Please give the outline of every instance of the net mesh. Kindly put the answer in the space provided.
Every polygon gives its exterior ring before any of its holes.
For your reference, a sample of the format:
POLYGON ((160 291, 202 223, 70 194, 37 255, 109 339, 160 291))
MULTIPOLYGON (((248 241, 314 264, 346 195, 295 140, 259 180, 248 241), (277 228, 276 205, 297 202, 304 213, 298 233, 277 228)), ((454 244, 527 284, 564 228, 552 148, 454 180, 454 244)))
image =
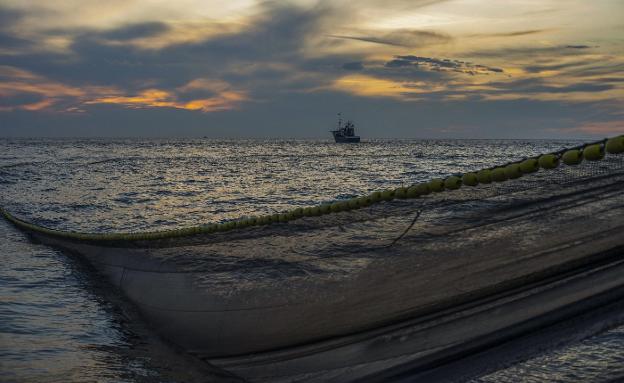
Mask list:
MULTIPOLYGON (((97 253, 96 247, 114 248, 110 251, 129 261, 149 253, 150 264, 184 273, 193 273, 193 284, 201 289, 229 296, 244 291, 257 291, 262 288, 291 290, 290 284, 297 281, 314 284, 325 292, 327 283, 348 281, 356 277, 360 282, 353 282, 358 290, 367 271, 396 267, 378 275, 392 275, 404 268, 416 268, 445 280, 474 277, 483 279, 481 273, 535 257, 541 250, 540 245, 563 248, 588 236, 607 236, 623 225, 621 211, 624 201, 624 154, 607 154, 599 161, 584 161, 576 166, 561 165, 553 169, 542 169, 515 179, 459 188, 408 199, 394 199, 351 210, 313 216, 298 217, 289 221, 254 225, 215 232, 211 226, 159 233, 112 234, 85 234, 54 231, 18 220, 6 212, 5 216, 21 227, 35 233, 93 247, 83 251, 97 253), (442 276, 438 267, 441 262, 457 268, 471 266, 470 274, 448 271, 442 276), (480 262, 484 268, 472 267, 480 262)), ((532 265, 538 270, 563 260, 552 256, 532 265)), ((303 288, 288 299, 297 299, 298 294, 314 291, 313 296, 317 300, 318 290, 303 288)), ((510 279, 515 275, 512 268, 492 280, 510 279)), ((437 281, 421 277, 417 280, 432 284, 437 281)), ((533 269, 526 263, 522 269, 529 274, 533 269)), ((146 262, 145 271, 151 267, 146 262)))

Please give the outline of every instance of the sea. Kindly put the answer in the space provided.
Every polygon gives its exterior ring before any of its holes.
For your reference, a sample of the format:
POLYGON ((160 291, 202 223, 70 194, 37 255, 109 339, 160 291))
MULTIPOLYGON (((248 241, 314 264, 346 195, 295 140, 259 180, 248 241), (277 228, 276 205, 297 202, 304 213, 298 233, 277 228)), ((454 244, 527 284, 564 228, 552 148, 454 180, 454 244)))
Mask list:
MULTIPOLYGON (((327 140, 255 139, 251 140, 181 139, 26 139, 0 138, 0 206, 19 218, 51 228, 85 232, 104 232, 160 230, 228 220, 350 198, 377 190, 411 184, 433 178, 477 169, 579 144, 573 140, 373 140, 357 144, 336 144, 327 140)), ((130 313, 126 300, 88 267, 69 255, 34 242, 4 220, 0 220, 0 382, 182 382, 223 380, 195 363, 174 363, 179 352, 162 344, 130 313)), ((616 321, 523 358, 493 366, 483 375, 464 379, 473 382, 599 382, 624 380, 624 324, 616 321)))

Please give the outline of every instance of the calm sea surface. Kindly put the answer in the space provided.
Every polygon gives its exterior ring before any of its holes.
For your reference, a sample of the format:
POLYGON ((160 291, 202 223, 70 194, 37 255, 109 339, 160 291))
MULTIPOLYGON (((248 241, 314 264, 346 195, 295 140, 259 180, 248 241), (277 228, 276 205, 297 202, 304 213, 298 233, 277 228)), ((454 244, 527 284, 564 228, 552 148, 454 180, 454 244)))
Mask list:
MULTIPOLYGON (((267 213, 346 198, 376 190, 501 163, 577 143, 561 141, 441 140, 382 140, 353 145, 339 145, 325 141, 249 140, 245 141, 191 140, 161 140, 0 139, 0 205, 19 217, 53 228, 93 232, 154 230, 222 221, 248 215, 267 213)), ((166 359, 135 326, 128 325, 128 316, 114 303, 118 298, 88 268, 59 251, 33 243, 4 221, 0 219, 0 382, 182 382, 190 379, 174 366, 162 362, 166 359)), ((580 341, 555 348, 477 379, 481 382, 605 381, 624 376, 624 326, 620 325, 580 341)))

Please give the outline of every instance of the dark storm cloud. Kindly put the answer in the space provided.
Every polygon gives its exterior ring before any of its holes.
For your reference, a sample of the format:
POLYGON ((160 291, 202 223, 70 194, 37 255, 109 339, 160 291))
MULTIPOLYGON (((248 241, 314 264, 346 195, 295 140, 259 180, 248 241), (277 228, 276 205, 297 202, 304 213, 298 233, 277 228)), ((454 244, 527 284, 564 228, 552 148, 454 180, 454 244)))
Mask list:
POLYGON ((526 93, 547 93, 551 94, 558 93, 587 92, 602 92, 616 88, 613 85, 607 84, 585 83, 562 86, 558 87, 538 84, 519 86, 519 82, 506 85, 511 89, 526 93))
POLYGON ((479 64, 473 64, 469 62, 458 60, 434 58, 409 55, 400 55, 385 63, 385 68, 391 68, 414 67, 435 71, 452 71, 471 74, 504 73, 503 69, 479 64))
POLYGON ((33 43, 29 40, 16 35, 12 30, 25 16, 23 12, 7 9, 0 6, 0 50, 10 48, 8 49, 17 48, 26 49, 31 47, 33 43))
POLYGON ((448 72, 430 70, 424 67, 413 65, 398 65, 394 64, 386 65, 388 63, 379 63, 376 65, 367 65, 364 71, 367 74, 380 78, 382 78, 399 82, 406 81, 424 81, 436 83, 444 81, 448 78, 448 72))
POLYGON ((98 41, 99 43, 108 42, 126 43, 135 39, 155 37, 164 33, 170 31, 170 27, 164 22, 145 22, 125 25, 115 28, 103 30, 96 30, 85 28, 60 28, 46 29, 45 32, 47 36, 58 36, 70 38, 74 41, 98 41))
POLYGON ((558 87, 546 86, 535 89, 536 92, 553 93, 560 93, 583 92, 601 92, 613 89, 616 87, 609 84, 582 83, 581 83, 562 87, 558 87))
POLYGON ((403 59, 394 59, 385 63, 385 67, 390 68, 396 68, 413 66, 414 64, 412 61, 403 59))
POLYGON ((620 63, 611 63, 595 62, 592 60, 588 60, 588 67, 584 67, 570 70, 569 74, 576 76, 580 78, 585 77, 591 77, 599 75, 602 76, 606 76, 611 75, 615 73, 620 73, 624 72, 624 64, 620 63))
POLYGON ((152 23, 124 26, 114 30, 101 31, 67 30, 56 33, 72 35, 73 40, 70 46, 71 58, 61 54, 33 52, 17 56, 10 55, 0 56, 4 64, 22 68, 55 80, 70 84, 85 84, 117 85, 124 88, 141 87, 145 81, 155 80, 163 87, 177 87, 199 77, 221 76, 231 68, 231 64, 256 65, 261 63, 286 62, 297 64, 302 63, 301 50, 306 38, 317 30, 330 10, 322 6, 307 9, 295 6, 266 3, 264 9, 248 28, 238 32, 219 35, 197 42, 176 44, 160 49, 145 50, 122 41, 167 33, 168 27, 161 23, 152 23), (123 44, 111 44, 106 41, 116 39, 123 44))
POLYGON ((564 63, 546 64, 538 64, 525 66, 523 69, 528 72, 533 73, 537 73, 545 71, 558 70, 579 67, 583 66, 588 65, 588 61, 584 60, 578 60, 580 61, 568 62, 564 63))
MULTIPOLYGON (((598 75, 607 75, 624 70, 624 65, 620 64, 606 63, 600 60, 583 58, 583 59, 570 62, 558 63, 549 63, 530 65, 523 67, 526 72, 533 73, 537 73, 547 71, 562 71, 568 74, 581 78, 586 77, 590 77, 598 75)), ((603 79, 595 79, 593 80, 607 81, 603 79)))
POLYGON ((549 30, 543 29, 537 29, 535 30, 531 30, 517 31, 505 33, 493 34, 493 36, 510 37, 522 36, 536 34, 542 33, 547 31, 549 30))
POLYGON ((467 37, 514 37, 530 35, 542 33, 552 30, 550 29, 534 29, 532 30, 526 30, 509 32, 497 33, 471 34, 467 37))
POLYGON ((43 99, 42 95, 30 94, 17 94, 19 95, 14 95, 10 98, 6 97, 0 97, 0 110, 7 108, 17 107, 21 105, 31 104, 42 101, 43 99))
POLYGON ((271 60, 296 58, 300 55, 303 43, 308 36, 316 31, 325 16, 329 13, 329 9, 324 7, 316 7, 312 9, 304 9, 299 7, 282 5, 270 3, 262 14, 249 28, 239 32, 216 37, 197 43, 183 44, 172 46, 161 51, 162 56, 180 55, 182 59, 218 61, 216 60, 271 60))
POLYGON ((372 34, 360 35, 328 35, 328 37, 360 41, 394 46, 411 47, 416 47, 449 42, 453 39, 448 35, 441 33, 432 31, 416 30, 401 29, 390 32, 376 35, 372 34))
POLYGON ((19 22, 25 15, 25 13, 20 11, 5 8, 0 5, 0 29, 6 29, 19 22))
POLYGON ((30 47, 34 44, 29 40, 23 39, 15 36, 10 33, 7 33, 1 30, 0 31, 0 50, 3 48, 20 48, 25 49, 30 47))
POLYGON ((598 82, 602 82, 607 83, 612 82, 617 83, 624 82, 624 78, 620 77, 603 77, 601 78, 596 78, 595 81, 598 82))
POLYGON ((147 22, 149 23, 144 23, 128 25, 123 27, 99 34, 101 37, 112 40, 119 40, 121 41, 154 36, 161 34, 169 30, 169 28, 165 23, 159 22, 147 22))
POLYGON ((466 52, 465 55, 471 57, 491 57, 496 58, 505 57, 509 59, 518 58, 524 59, 528 58, 544 56, 545 57, 568 56, 575 56, 587 54, 585 53, 583 48, 572 49, 568 46, 525 46, 523 47, 475 50, 477 51, 466 52))
MULTIPOLYGON (((74 38, 70 46, 71 53, 55 52, 47 52, 39 50, 30 50, 18 55, 0 55, 0 61, 4 64, 32 72, 49 79, 72 85, 81 85, 85 84, 98 85, 111 85, 130 86, 134 83, 143 79, 156 77, 167 72, 156 52, 144 52, 132 46, 120 44, 113 45, 105 43, 101 36, 92 32, 86 33, 80 32, 74 38)), ((71 33, 68 31, 57 31, 59 35, 71 33)), ((170 76, 174 77, 178 75, 171 72, 170 76)))
MULTIPOLYGON (((244 29, 226 29, 220 34, 193 41, 147 49, 136 40, 172 37, 175 30, 164 22, 129 24, 106 30, 81 27, 18 34, 12 25, 24 15, 0 13, 0 64, 33 72, 38 75, 27 84, 39 86, 40 79, 55 82, 49 93, 61 85, 85 91, 88 95, 79 97, 83 114, 47 113, 17 110, 2 115, 3 134, 36 135, 171 135, 326 137, 327 126, 338 109, 361 120, 364 137, 429 137, 437 135, 437 131, 454 125, 468 129, 457 133, 466 136, 497 137, 515 135, 536 137, 544 133, 536 128, 548 121, 549 125, 563 127, 595 112, 602 103, 574 103, 566 101, 566 93, 585 92, 599 94, 613 89, 622 80, 614 75, 624 69, 605 58, 583 57, 590 45, 563 45, 576 40, 565 40, 555 47, 526 47, 485 50, 489 45, 479 46, 480 52, 461 52, 473 61, 406 55, 410 52, 434 55, 414 48, 456 42, 443 47, 448 52, 460 45, 450 36, 439 32, 405 29, 383 32, 365 29, 342 29, 339 36, 327 37, 346 18, 358 19, 357 9, 362 4, 341 6, 322 0, 319 5, 307 8, 278 2, 265 3, 255 17, 245 20, 244 29), (117 96, 129 98, 151 88, 174 94, 172 100, 182 103, 215 96, 220 90, 219 80, 250 96, 240 112, 205 113, 168 107, 128 109, 122 104, 86 103, 109 95, 92 96, 89 86, 114 87, 117 96), (531 73, 560 69, 579 78, 575 85, 556 86, 558 78, 510 81, 516 78, 493 75, 506 72, 488 63, 504 63, 504 69, 526 65, 525 71, 531 73), (337 80, 349 77, 364 84, 378 80, 405 92, 406 100, 371 94, 357 95, 346 87, 338 89, 337 80), (45 33, 45 38, 62 37, 71 41, 68 52, 48 52, 28 40, 38 33, 45 33), (562 94, 558 101, 530 99, 536 93, 562 94), (471 86, 484 80, 456 74, 491 74, 484 86, 471 86), (197 79, 206 79, 206 89, 184 86, 197 79), (381 52, 403 53, 391 59, 379 59, 381 52), (490 96, 518 96, 517 100, 489 100, 490 96), (382 45, 356 44, 352 41, 363 41, 382 45), (576 62, 562 64, 562 58, 576 62), (3 55, 6 47, 14 50, 3 55), (588 76, 601 77, 592 81, 588 76)), ((17 94, 0 106, 6 109, 45 101, 42 94, 17 94)), ((531 36, 548 30, 537 28, 489 35, 499 37, 529 36, 525 43, 530 44, 531 36)), ((390 6, 409 9, 441 1, 394 0, 390 6)), ((76 96, 69 93, 53 105, 67 108, 76 104, 76 96)), ((182 22, 174 29, 184 31, 187 25, 182 22)), ((522 78, 526 73, 513 74, 522 78)))
POLYGON ((357 61, 359 62, 352 62, 344 63, 342 66, 343 69, 348 70, 355 71, 359 71, 364 69, 362 62, 357 61))
POLYGON ((349 66, 357 67, 359 62, 364 68, 366 68, 364 55, 350 54, 328 54, 320 57, 308 58, 299 58, 296 60, 297 68, 304 71, 321 72, 331 72, 337 74, 341 74, 345 68, 343 67, 346 63, 349 66))
POLYGON ((579 92, 601 92, 610 90, 615 88, 615 86, 604 82, 600 80, 590 81, 562 86, 554 86, 546 84, 542 78, 528 78, 509 82, 492 82, 487 84, 493 88, 497 88, 500 90, 493 90, 484 92, 490 94, 498 94, 507 93, 511 90, 519 94, 526 93, 527 96, 533 93, 540 93, 557 94, 579 92))

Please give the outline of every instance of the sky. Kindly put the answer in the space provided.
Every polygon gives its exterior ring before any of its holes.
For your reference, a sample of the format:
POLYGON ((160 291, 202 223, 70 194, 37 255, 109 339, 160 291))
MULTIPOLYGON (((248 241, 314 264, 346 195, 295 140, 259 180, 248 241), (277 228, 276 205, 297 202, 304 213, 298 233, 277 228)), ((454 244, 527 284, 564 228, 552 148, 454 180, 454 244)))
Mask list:
POLYGON ((504 1, 476 0, 430 0, 292 1, 118 0, 96 1, 0 0, 0 136, 89 137, 233 137, 328 138, 338 112, 355 122, 359 134, 365 138, 572 138, 605 137, 624 133, 624 0, 520 0, 504 1))

